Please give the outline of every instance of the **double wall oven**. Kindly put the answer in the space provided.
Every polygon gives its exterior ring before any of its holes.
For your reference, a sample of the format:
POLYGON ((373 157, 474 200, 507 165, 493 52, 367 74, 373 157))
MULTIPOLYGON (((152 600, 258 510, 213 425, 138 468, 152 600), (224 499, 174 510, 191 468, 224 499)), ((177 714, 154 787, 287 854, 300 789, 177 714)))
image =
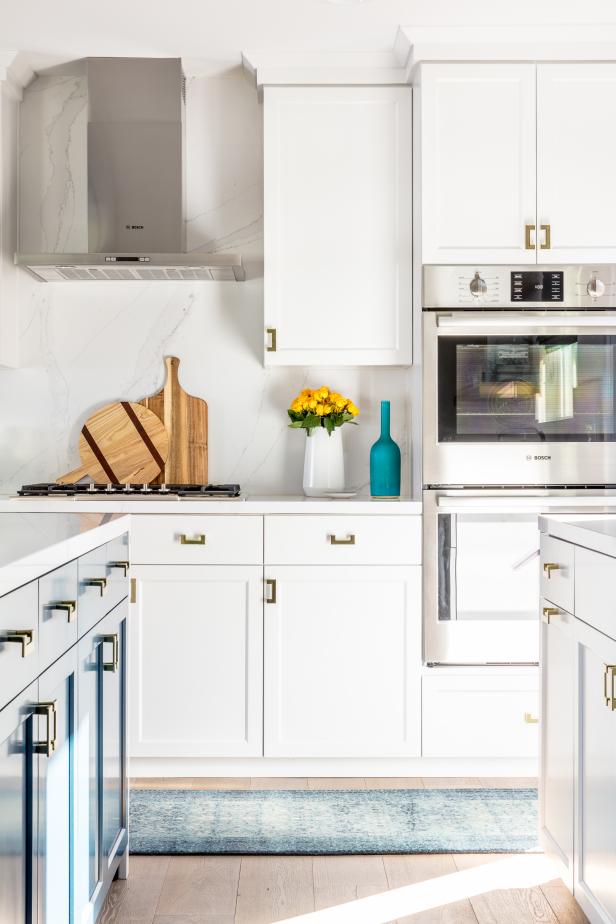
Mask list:
POLYGON ((616 266, 499 267, 424 267, 423 294, 423 427, 425 660, 432 664, 536 663, 538 657, 538 512, 603 508, 616 501, 616 266))

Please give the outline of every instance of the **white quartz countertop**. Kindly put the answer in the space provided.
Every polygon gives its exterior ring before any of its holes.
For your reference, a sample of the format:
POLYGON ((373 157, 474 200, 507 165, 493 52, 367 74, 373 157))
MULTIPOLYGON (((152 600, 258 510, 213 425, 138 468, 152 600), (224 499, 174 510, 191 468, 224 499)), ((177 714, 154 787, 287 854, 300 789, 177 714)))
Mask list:
POLYGON ((17 511, 44 512, 83 512, 143 513, 230 514, 251 514, 255 515, 276 514, 321 514, 360 515, 365 514, 420 515, 422 511, 421 501, 408 498, 392 500, 379 500, 364 496, 346 499, 307 498, 302 495, 254 496, 248 495, 233 499, 147 499, 140 497, 124 500, 118 494, 107 498, 90 500, 77 497, 69 498, 27 498, 0 496, 0 513, 17 511))
POLYGON ((0 512, 0 596, 13 590, 119 536, 129 528, 130 518, 109 512, 103 514, 84 511, 65 513, 61 512, 49 512, 38 513, 12 507, 12 512, 0 512))
POLYGON ((552 536, 577 545, 612 556, 616 558, 616 513, 590 514, 586 513, 578 515, 557 515, 541 516, 539 520, 540 530, 552 536))

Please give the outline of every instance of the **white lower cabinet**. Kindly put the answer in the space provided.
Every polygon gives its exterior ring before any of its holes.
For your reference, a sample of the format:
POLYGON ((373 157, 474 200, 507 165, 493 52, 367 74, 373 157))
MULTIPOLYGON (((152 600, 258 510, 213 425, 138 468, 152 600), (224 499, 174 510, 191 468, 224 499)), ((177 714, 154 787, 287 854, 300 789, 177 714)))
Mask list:
POLYGON ((420 752, 421 572, 418 566, 272 566, 267 566, 265 575, 269 595, 266 599, 264 625, 264 736, 266 757, 358 757, 418 756, 420 752))
POLYGON ((578 673, 578 726, 579 732, 577 770, 577 861, 575 875, 575 895, 593 924, 612 924, 616 919, 616 704, 613 674, 616 670, 616 642, 578 620, 576 624, 576 657, 578 673))
POLYGON ((575 678, 574 665, 574 616, 542 599, 541 653, 542 673, 542 709, 540 778, 543 796, 541 803, 540 826, 545 849, 559 864, 562 877, 569 887, 573 887, 574 823, 574 731, 575 678))
POLYGON ((130 704, 130 752, 133 757, 245 757, 262 755, 263 615, 262 566, 249 565, 171 565, 167 566, 139 565, 131 569, 136 597, 131 627, 131 642, 133 653, 130 704))

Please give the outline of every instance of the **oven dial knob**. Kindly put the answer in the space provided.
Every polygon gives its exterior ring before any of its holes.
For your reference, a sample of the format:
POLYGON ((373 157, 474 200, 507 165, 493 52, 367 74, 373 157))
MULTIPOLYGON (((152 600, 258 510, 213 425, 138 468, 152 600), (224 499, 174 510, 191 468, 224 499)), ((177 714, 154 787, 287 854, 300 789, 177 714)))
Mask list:
POLYGON ((478 272, 475 272, 474 276, 469 285, 471 294, 476 298, 483 296, 487 293, 487 285, 478 272))
POLYGON ((587 284, 587 293, 592 298, 599 298, 605 294, 605 285, 600 278, 593 276, 587 284))

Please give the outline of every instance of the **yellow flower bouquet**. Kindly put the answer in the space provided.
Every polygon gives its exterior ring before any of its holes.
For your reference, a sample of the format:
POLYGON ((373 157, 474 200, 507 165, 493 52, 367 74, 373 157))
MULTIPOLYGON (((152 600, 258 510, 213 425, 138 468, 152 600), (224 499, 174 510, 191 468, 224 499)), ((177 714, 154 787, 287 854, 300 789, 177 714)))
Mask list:
POLYGON ((323 427, 330 436, 336 428, 346 423, 357 423, 354 419, 359 413, 359 408, 349 399, 336 392, 332 392, 329 388, 323 386, 317 390, 305 389, 292 401, 288 414, 291 421, 289 427, 306 429, 309 437, 313 428, 323 427))

